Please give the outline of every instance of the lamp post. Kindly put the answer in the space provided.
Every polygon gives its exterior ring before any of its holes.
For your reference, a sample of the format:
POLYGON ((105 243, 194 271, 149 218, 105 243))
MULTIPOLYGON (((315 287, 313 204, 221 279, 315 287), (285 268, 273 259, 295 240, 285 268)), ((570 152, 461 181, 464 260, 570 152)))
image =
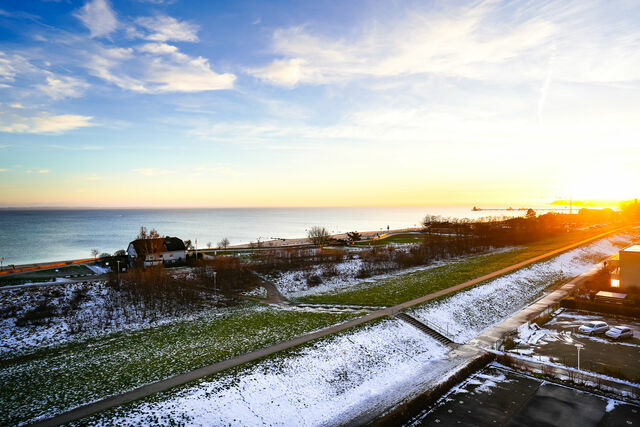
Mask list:
POLYGON ((214 284, 214 297, 218 295, 216 295, 217 277, 217 272, 215 271, 213 272, 214 284))
POLYGON ((581 350, 584 346, 581 344, 575 344, 575 346, 577 349, 578 354, 577 363, 577 367, 579 371, 580 369, 580 352, 581 350))
POLYGON ((119 276, 120 270, 120 260, 117 260, 117 276, 118 284, 120 284, 119 276))

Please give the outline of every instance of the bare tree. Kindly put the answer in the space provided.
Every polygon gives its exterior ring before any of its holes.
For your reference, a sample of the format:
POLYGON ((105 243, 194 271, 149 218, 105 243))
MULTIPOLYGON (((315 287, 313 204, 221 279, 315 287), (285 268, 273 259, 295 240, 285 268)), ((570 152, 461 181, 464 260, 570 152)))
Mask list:
POLYGON ((97 258, 98 254, 99 254, 99 250, 94 248, 95 249, 91 249, 91 252, 92 258, 97 258))
POLYGON ((151 230, 147 232, 147 228, 145 226, 141 226, 140 231, 137 237, 137 239, 145 240, 152 239, 156 239, 161 237, 156 229, 151 229, 151 230))
POLYGON ((224 237, 220 242, 219 240, 218 245, 217 243, 219 249, 227 249, 230 243, 228 238, 224 237))
POLYGON ((212 245, 212 242, 207 242, 206 246, 207 246, 208 249, 211 249, 212 245))
POLYGON ((330 238, 329 232, 324 227, 316 226, 312 226, 308 231, 307 236, 311 243, 316 246, 321 247, 325 245, 329 242, 330 238))
POLYGON ((362 238, 361 234, 356 231, 352 231, 354 232, 348 232, 347 234, 347 238, 348 238, 350 242, 354 243, 358 241, 362 240, 362 238))

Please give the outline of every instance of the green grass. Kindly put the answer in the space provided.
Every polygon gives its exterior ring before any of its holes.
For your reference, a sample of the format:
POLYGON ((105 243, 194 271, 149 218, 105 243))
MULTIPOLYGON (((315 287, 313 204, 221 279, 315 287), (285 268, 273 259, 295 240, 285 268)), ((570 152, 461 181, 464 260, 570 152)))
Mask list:
POLYGON ((131 389, 144 384, 182 373, 285 340, 300 334, 345 321, 357 315, 349 313, 318 313, 286 311, 268 307, 250 305, 249 307, 232 309, 223 316, 210 316, 188 321, 182 321, 137 331, 116 333, 106 336, 39 350, 33 353, 0 362, 0 425, 17 424, 41 416, 50 416, 70 408, 102 397, 131 389))
POLYGON ((588 237, 597 233, 589 233, 577 232, 548 239, 506 252, 470 257, 460 261, 426 270, 411 273, 403 274, 373 282, 366 282, 359 286, 339 292, 305 296, 294 299, 298 302, 310 303, 391 306, 434 292, 456 285, 542 254, 588 237))
POLYGON ((27 272, 0 279, 0 287, 4 286, 17 285, 33 282, 43 282, 53 280, 58 277, 73 276, 92 275, 96 274, 91 269, 84 265, 73 265, 69 266, 63 266, 56 269, 50 269, 27 272))
POLYGON ((387 245, 393 243, 397 244, 420 243, 424 238, 424 234, 420 233, 402 233, 392 235, 386 238, 375 240, 370 240, 358 242, 355 243, 354 246, 366 247, 371 246, 380 246, 387 245))

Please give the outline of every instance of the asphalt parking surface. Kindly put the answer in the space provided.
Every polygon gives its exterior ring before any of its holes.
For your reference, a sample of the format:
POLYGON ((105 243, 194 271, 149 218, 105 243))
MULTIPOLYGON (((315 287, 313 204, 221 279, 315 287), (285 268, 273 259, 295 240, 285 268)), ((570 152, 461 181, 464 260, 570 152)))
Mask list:
POLYGON ((640 425, 640 407, 579 390, 547 382, 498 365, 492 364, 470 377, 443 397, 434 407, 426 408, 406 425, 417 426, 447 426, 451 425, 468 426, 573 426, 578 427, 601 426, 617 426, 640 425))
POLYGON ((528 342, 520 342, 515 351, 526 355, 551 361, 572 367, 577 367, 577 351, 576 344, 581 344, 580 364, 582 369, 636 382, 640 382, 640 321, 636 319, 575 310, 563 310, 543 326, 539 338, 528 342), (633 338, 617 341, 611 339, 602 334, 594 336, 589 336, 578 333, 577 329, 584 323, 597 320, 606 322, 611 327, 617 325, 624 325, 630 327, 634 334, 633 338))

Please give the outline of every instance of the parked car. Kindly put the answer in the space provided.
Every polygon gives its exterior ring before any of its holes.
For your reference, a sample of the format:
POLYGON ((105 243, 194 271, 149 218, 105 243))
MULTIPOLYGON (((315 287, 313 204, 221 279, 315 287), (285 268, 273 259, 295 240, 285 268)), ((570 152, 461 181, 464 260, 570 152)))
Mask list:
POLYGON ((608 323, 601 321, 595 321, 586 323, 578 328, 578 332, 584 334, 589 335, 593 335, 605 333, 609 328, 608 323))
POLYGON ((633 337, 633 332, 629 327, 623 326, 616 326, 613 327, 605 333, 606 336, 615 340, 625 339, 633 337))

